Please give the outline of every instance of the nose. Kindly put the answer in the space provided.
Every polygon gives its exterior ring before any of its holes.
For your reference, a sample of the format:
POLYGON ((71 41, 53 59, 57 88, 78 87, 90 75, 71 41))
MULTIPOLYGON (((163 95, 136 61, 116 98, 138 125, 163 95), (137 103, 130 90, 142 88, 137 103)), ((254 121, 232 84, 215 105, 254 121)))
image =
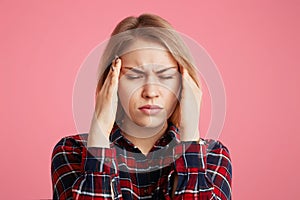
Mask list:
POLYGON ((142 97, 145 98, 149 99, 150 98, 155 98, 159 97, 159 86, 158 86, 154 84, 148 84, 150 83, 146 84, 143 86, 142 97))

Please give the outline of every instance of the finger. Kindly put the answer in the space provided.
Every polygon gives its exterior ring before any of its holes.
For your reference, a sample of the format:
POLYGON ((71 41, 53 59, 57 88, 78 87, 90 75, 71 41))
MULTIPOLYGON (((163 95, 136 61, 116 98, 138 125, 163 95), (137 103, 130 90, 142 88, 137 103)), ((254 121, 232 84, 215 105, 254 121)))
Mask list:
POLYGON ((182 89, 181 98, 182 102, 181 103, 185 102, 185 105, 188 106, 188 105, 192 107, 200 109, 200 105, 202 101, 202 90, 201 90, 185 68, 183 68, 182 71, 182 77, 183 75, 182 82, 182 89))
POLYGON ((111 82, 112 80, 113 82, 113 77, 118 77, 120 72, 121 66, 121 59, 117 56, 115 56, 115 59, 114 59, 109 67, 109 72, 107 76, 107 80, 111 81, 109 83, 112 84, 111 82))
POLYGON ((109 66, 109 71, 105 80, 102 87, 104 93, 107 93, 109 89, 112 85, 113 87, 117 84, 119 75, 120 74, 121 64, 121 59, 117 57, 116 57, 109 66))
POLYGON ((182 85, 183 83, 183 88, 185 88, 189 87, 193 92, 202 93, 202 90, 200 86, 198 86, 198 85, 195 81, 191 76, 187 70, 187 69, 184 68, 182 69, 183 73, 183 81, 182 85))
POLYGON ((183 68, 182 72, 183 70, 183 75, 182 75, 185 80, 189 83, 193 83, 193 85, 196 85, 195 81, 194 81, 187 70, 188 69, 183 68))
POLYGON ((180 127, 182 131, 181 141, 194 141, 198 140, 199 136, 198 129, 198 125, 200 113, 201 93, 200 88, 199 88, 186 68, 183 67, 181 68, 182 72, 182 87, 181 108, 181 122, 180 127))
POLYGON ((102 86, 100 91, 96 93, 96 101, 103 101, 104 99, 111 100, 113 91, 117 89, 118 82, 118 78, 120 73, 121 65, 121 59, 116 56, 116 57, 108 67, 110 69, 108 69, 109 71, 102 86), (118 60, 116 59, 117 57, 118 59, 118 60))
POLYGON ((110 94, 115 91, 118 87, 118 84, 120 73, 122 61, 121 60, 119 57, 117 57, 113 60, 109 76, 111 76, 107 78, 110 78, 110 83, 108 89, 108 93, 110 94))
POLYGON ((109 109, 109 112, 112 113, 114 112, 116 105, 118 101, 117 95, 118 87, 118 78, 120 73, 121 65, 121 59, 117 57, 112 61, 112 63, 109 68, 109 71, 103 84, 100 91, 96 95, 96 108, 99 109, 109 109))
POLYGON ((182 84, 183 92, 186 92, 188 90, 193 90, 195 84, 193 80, 186 69, 183 66, 182 71, 182 84))

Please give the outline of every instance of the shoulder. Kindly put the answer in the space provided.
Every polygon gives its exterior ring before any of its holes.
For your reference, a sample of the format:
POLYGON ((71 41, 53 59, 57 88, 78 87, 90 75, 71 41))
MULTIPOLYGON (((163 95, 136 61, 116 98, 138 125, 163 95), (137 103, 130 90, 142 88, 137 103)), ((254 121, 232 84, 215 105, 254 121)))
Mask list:
POLYGON ((84 133, 85 134, 80 134, 67 136, 60 139, 56 144, 53 149, 53 154, 58 153, 56 152, 67 151, 73 151, 76 149, 81 149, 86 146, 87 142, 87 140, 88 134, 84 133))
POLYGON ((217 140, 205 140, 206 145, 207 149, 206 158, 206 170, 207 176, 216 187, 215 188, 214 192, 216 192, 217 196, 220 197, 224 197, 224 199, 231 199, 231 194, 232 172, 232 166, 229 151, 227 147, 221 142, 217 140))
POLYGON ((81 167, 81 163, 82 159, 83 151, 85 147, 87 139, 88 134, 79 134, 77 135, 73 135, 64 137, 60 139, 54 147, 52 152, 51 161, 51 169, 53 172, 62 167, 67 166, 74 168, 78 167, 79 168, 81 167))
POLYGON ((230 155, 229 154, 229 150, 222 142, 218 140, 208 139, 201 139, 200 142, 200 144, 205 146, 206 147, 206 151, 207 153, 214 152, 218 152, 226 154, 230 155))
POLYGON ((226 168, 226 170, 230 175, 232 170, 230 154, 228 149, 221 141, 215 140, 204 140, 205 145, 206 149, 206 153, 207 167, 215 170, 217 168, 215 167, 219 168, 221 167, 226 168))
POLYGON ((221 166, 223 166, 227 168, 231 171, 231 162, 230 153, 228 149, 221 141, 217 140, 213 140, 209 139, 211 140, 204 140, 205 151, 207 162, 208 165, 221 166))

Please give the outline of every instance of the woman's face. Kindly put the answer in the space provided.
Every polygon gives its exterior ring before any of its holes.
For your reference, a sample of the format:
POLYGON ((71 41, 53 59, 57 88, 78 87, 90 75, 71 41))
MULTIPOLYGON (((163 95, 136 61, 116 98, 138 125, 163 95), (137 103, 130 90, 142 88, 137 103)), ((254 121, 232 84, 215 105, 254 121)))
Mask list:
POLYGON ((174 111, 177 104, 181 86, 181 77, 176 60, 172 56, 162 45, 154 42, 143 40, 137 40, 129 47, 129 51, 123 55, 121 55, 122 64, 120 76, 118 93, 120 102, 125 112, 124 120, 125 124, 129 120, 137 125, 143 127, 154 128, 163 125, 174 111))

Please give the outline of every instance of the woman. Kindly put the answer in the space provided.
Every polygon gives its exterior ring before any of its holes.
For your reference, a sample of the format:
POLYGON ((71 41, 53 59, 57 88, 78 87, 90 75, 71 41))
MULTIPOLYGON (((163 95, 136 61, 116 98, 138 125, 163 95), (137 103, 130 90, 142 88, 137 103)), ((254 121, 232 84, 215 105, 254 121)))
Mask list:
POLYGON ((104 71, 100 75, 96 91, 96 101, 95 110, 89 133, 66 137, 61 140, 54 148, 52 158, 52 165, 53 199, 231 199, 231 164, 228 149, 218 141, 199 139, 198 125, 202 93, 195 69, 188 51, 181 39, 168 22, 158 16, 150 14, 144 14, 137 17, 128 17, 121 21, 116 27, 101 58, 100 67, 104 71))

